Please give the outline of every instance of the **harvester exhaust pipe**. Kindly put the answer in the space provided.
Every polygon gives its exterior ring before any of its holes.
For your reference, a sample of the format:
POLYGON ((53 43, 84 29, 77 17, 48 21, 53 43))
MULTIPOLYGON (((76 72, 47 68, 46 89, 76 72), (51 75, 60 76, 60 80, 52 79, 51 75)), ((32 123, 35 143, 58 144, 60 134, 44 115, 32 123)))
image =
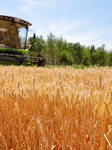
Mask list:
POLYGON ((36 34, 34 32, 33 37, 34 40, 36 38, 36 34))

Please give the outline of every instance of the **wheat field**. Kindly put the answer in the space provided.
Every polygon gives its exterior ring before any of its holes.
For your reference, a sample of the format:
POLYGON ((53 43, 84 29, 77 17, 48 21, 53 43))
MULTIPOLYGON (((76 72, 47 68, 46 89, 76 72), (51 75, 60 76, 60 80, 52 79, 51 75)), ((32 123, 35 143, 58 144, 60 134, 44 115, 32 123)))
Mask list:
POLYGON ((107 68, 102 68, 100 69, 96 68, 84 69, 62 68, 55 68, 51 69, 47 68, 27 67, 21 66, 18 67, 14 66, 0 66, 0 150, 111 150, 112 148, 112 70, 107 68))

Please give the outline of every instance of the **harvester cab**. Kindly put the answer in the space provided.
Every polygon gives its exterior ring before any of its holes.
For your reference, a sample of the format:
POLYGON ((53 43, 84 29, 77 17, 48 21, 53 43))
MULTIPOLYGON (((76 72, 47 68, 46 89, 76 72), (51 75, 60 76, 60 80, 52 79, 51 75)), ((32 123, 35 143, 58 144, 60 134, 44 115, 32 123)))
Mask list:
POLYGON ((7 62, 9 65, 9 61, 12 65, 12 63, 17 63, 18 65, 23 64, 37 64, 37 66, 44 66, 45 64, 45 58, 43 57, 39 54, 39 56, 35 51, 35 53, 32 58, 30 54, 31 53, 26 48, 27 43, 28 29, 30 25, 31 27, 31 23, 28 22, 24 20, 17 18, 9 16, 6 16, 0 15, 0 63, 3 64, 7 62), (40 60, 41 58, 41 62, 40 60))

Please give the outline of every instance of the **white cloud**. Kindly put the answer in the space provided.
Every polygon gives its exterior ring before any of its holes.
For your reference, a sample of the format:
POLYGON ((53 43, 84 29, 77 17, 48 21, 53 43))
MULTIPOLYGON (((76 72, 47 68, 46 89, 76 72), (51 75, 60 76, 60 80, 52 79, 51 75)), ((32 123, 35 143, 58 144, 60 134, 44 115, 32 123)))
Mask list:
POLYGON ((49 6, 49 3, 43 1, 42 3, 42 1, 32 0, 23 0, 26 2, 30 4, 30 5, 34 5, 37 4, 38 5, 49 6))
MULTIPOLYGON (((74 43, 79 42, 83 45, 90 46, 88 45, 93 45, 93 44, 97 47, 99 47, 103 45, 104 44, 105 44, 107 49, 110 50, 112 48, 111 41, 112 40, 108 39, 106 33, 108 34, 109 33, 109 29, 103 28, 91 28, 93 29, 89 29, 88 31, 86 30, 82 32, 78 33, 68 34, 65 33, 63 36, 66 40, 67 39, 68 42, 72 42, 74 43)), ((111 28, 110 31, 112 34, 111 28)))
POLYGON ((80 20, 70 21, 68 20, 58 21, 58 24, 57 22, 53 23, 52 22, 48 30, 51 32, 55 32, 57 34, 64 34, 67 33, 65 34, 70 33, 74 31, 78 31, 76 30, 79 29, 80 27, 80 29, 87 25, 89 21, 90 20, 85 20, 81 19, 83 20, 78 19, 80 20))
POLYGON ((112 44, 111 46, 112 40, 111 42, 112 36, 112 28, 105 27, 101 26, 98 27, 93 25, 92 22, 92 20, 88 20, 80 19, 73 21, 68 20, 66 19, 63 20, 53 21, 50 23, 46 22, 46 25, 44 24, 39 27, 35 27, 35 31, 37 31, 37 35, 43 35, 46 40, 46 36, 51 32, 57 37, 59 37, 61 36, 69 42, 75 43, 80 41, 81 45, 87 45, 85 46, 93 45, 93 44, 97 47, 99 47, 103 45, 104 44, 106 45, 106 49, 108 50, 112 49, 112 44))
POLYGON ((58 23, 52 23, 49 28, 48 31, 53 33, 54 34, 59 37, 60 35, 69 42, 73 42, 74 43, 79 42, 83 45, 90 46, 88 45, 93 45, 93 44, 97 47, 102 46, 104 43, 106 46, 106 47, 108 50, 112 48, 111 42, 112 36, 112 28, 102 27, 103 26, 95 27, 92 24, 91 26, 92 20, 85 20, 81 19, 83 20, 78 20, 70 22, 68 21, 62 21, 58 23))
POLYGON ((30 5, 23 5, 19 7, 21 10, 26 11, 30 9, 31 8, 33 7, 30 5))
POLYGON ((27 11, 32 8, 36 6, 39 6, 50 7, 57 1, 59 0, 49 1, 51 0, 44 1, 40 0, 42 1, 34 0, 24 0, 24 3, 26 3, 18 8, 22 9, 20 10, 27 11))
POLYGON ((60 35, 69 42, 70 42, 74 43, 79 42, 83 45, 90 46, 88 45, 93 45, 93 44, 97 47, 102 46, 104 43, 109 51, 112 47, 111 42, 112 36, 109 39, 109 35, 112 35, 112 29, 111 28, 103 27, 94 27, 89 24, 91 24, 91 20, 85 20, 81 19, 83 20, 72 21, 72 22, 65 20, 51 23, 48 28, 44 26, 39 29, 38 30, 38 34, 42 35, 46 35, 50 33, 51 32, 57 37, 61 36, 60 35))

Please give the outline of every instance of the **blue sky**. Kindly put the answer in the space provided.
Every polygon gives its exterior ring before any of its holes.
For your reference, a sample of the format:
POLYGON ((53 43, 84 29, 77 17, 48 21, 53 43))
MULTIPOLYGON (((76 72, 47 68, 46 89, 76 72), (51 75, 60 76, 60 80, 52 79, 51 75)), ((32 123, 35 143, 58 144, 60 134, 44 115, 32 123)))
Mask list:
POLYGON ((112 0, 4 0, 0 0, 0 14, 3 15, 7 15, 17 17, 23 19, 32 23, 30 30, 35 31, 38 36, 42 35, 46 40, 48 34, 51 32, 57 37, 61 36, 69 42, 74 42, 72 43, 80 42, 82 46, 83 45, 89 46, 94 44, 97 47, 101 46, 105 43, 107 51, 112 49, 112 0))

